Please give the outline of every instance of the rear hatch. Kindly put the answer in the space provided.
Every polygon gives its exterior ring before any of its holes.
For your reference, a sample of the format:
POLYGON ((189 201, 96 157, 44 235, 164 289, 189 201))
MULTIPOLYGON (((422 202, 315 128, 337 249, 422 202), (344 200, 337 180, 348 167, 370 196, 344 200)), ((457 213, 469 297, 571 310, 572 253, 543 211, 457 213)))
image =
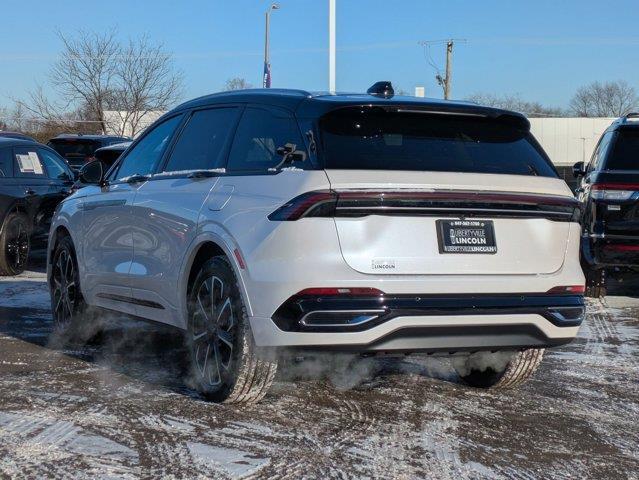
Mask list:
POLYGON ((618 132, 605 161, 604 170, 597 173, 591 186, 591 196, 595 203, 595 233, 604 233, 608 235, 616 235, 639 238, 639 127, 634 127, 621 128, 618 132))
POLYGON ((550 274, 560 269, 564 261, 571 223, 578 220, 578 205, 564 181, 559 178, 542 150, 530 135, 525 119, 443 114, 360 107, 338 110, 327 115, 320 121, 323 162, 332 188, 337 198, 334 216, 343 256, 348 265, 361 273, 394 275, 401 274, 550 274))
POLYGON ((60 139, 53 139, 48 142, 48 145, 58 152, 67 162, 72 168, 80 168, 86 163, 94 159, 94 154, 96 150, 102 146, 99 141, 80 138, 62 138, 60 139))

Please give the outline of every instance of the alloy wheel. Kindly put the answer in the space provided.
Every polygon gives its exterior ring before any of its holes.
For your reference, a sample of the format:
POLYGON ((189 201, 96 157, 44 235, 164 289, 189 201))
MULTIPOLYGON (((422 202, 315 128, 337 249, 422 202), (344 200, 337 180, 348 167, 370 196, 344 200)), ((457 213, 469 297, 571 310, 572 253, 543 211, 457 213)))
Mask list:
POLYGON ((234 314, 230 294, 230 289, 226 288, 224 283, 218 276, 210 276, 196 286, 197 291, 193 308, 191 322, 191 336, 194 360, 197 372, 205 386, 212 389, 219 388, 231 376, 231 367, 234 351, 234 343, 237 323, 234 314))
POLYGON ((7 233, 7 241, 5 245, 5 253, 10 267, 16 272, 21 272, 26 265, 29 251, 29 235, 22 221, 18 221, 10 224, 10 229, 7 233))
POLYGON ((72 320, 78 292, 75 275, 75 265, 72 257, 67 249, 62 249, 59 253, 53 268, 52 282, 53 284, 53 311, 54 321, 56 328, 61 329, 65 328, 72 320))

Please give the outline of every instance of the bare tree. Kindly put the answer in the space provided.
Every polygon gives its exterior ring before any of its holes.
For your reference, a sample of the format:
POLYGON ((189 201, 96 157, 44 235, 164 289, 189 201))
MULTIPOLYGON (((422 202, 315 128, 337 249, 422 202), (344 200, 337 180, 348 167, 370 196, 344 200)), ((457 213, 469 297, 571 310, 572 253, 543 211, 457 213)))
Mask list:
POLYGON ((545 106, 539 102, 532 102, 521 99, 519 95, 503 95, 499 96, 491 94, 481 93, 477 93, 467 97, 467 100, 482 105, 520 112, 530 117, 559 117, 565 114, 562 108, 545 106))
POLYGON ((165 111, 182 94, 182 75, 174 69, 172 58, 164 52, 161 44, 153 44, 144 36, 136 40, 130 40, 127 46, 122 49, 121 59, 117 63, 115 71, 115 86, 106 102, 110 110, 116 111, 118 130, 116 125, 109 125, 117 134, 134 136, 146 122, 150 113, 165 111))
POLYGON ((72 131, 81 124, 83 130, 98 130, 104 133, 108 131, 119 134, 135 135, 149 112, 165 110, 180 97, 182 86, 182 75, 174 69, 172 57, 164 52, 162 45, 153 45, 145 36, 123 45, 117 40, 115 30, 100 34, 80 31, 76 37, 68 37, 58 32, 63 49, 57 62, 52 66, 49 77, 50 83, 65 102, 61 104, 54 103, 44 94, 44 90, 40 85, 30 93, 28 102, 17 102, 34 117, 46 123, 74 124, 65 128, 72 131), (107 116, 106 112, 112 110, 116 112, 113 116, 107 116))
POLYGON ((611 82, 595 82, 591 84, 580 88, 570 102, 570 109, 573 114, 577 116, 590 117, 617 117, 625 115, 634 109, 639 108, 639 99, 636 91, 633 87, 623 80, 611 82))
POLYGON ((249 83, 246 79, 239 77, 235 77, 227 80, 225 84, 224 90, 229 91, 247 89, 253 88, 253 85, 249 83))

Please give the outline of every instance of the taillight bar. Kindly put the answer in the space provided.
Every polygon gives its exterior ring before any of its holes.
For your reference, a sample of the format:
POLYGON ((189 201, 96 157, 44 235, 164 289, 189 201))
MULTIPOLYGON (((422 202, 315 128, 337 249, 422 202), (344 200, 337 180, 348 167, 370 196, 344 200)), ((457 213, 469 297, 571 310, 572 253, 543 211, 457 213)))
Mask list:
POLYGON ((612 183, 609 182, 605 183, 596 183, 591 186, 592 197, 597 200, 626 201, 631 199, 636 196, 639 197, 639 184, 633 183, 612 183))
POLYGON ((436 190, 428 191, 411 191, 343 190, 344 191, 324 190, 305 193, 293 199, 269 215, 271 221, 293 221, 307 217, 360 217, 368 215, 424 215, 429 216, 456 215, 491 217, 495 216, 510 217, 539 217, 559 221, 578 221, 580 214, 580 205, 576 198, 524 193, 502 193, 475 191, 436 190))

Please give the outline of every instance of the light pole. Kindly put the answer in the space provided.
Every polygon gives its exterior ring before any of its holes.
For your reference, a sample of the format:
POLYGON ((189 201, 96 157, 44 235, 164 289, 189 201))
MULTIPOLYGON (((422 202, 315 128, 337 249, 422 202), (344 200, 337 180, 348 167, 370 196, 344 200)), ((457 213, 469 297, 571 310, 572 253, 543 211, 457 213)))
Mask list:
POLYGON ((263 84, 263 88, 271 88, 271 81, 270 60, 269 56, 270 28, 270 16, 272 11, 280 8, 278 3, 272 3, 266 12, 265 17, 265 23, 266 21, 265 30, 265 42, 264 61, 263 84))
POLYGON ((335 92, 336 88, 336 0, 329 0, 329 92, 335 92))

